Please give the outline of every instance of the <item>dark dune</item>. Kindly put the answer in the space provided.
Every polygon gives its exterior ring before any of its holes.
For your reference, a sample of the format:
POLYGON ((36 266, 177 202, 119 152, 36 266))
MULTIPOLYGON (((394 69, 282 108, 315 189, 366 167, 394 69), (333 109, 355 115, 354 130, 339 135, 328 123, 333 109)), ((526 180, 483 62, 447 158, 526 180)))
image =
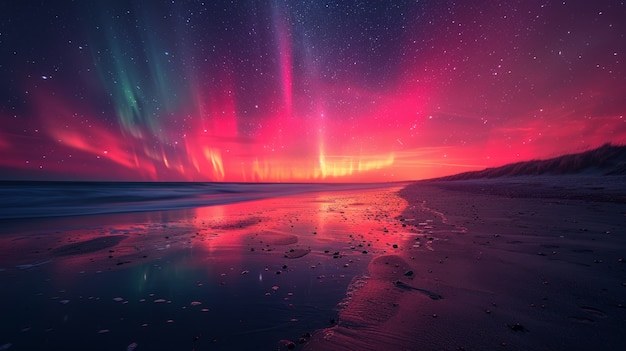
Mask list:
POLYGON ((418 183, 434 185, 443 189, 504 196, 515 198, 547 198, 592 201, 597 202, 626 203, 626 146, 615 146, 607 144, 599 148, 578 154, 566 155, 552 159, 523 162, 472 172, 468 172, 445 177, 425 180, 418 183))
POLYGON ((585 152, 574 154, 570 154, 545 160, 534 160, 510 164, 494 168, 489 168, 479 171, 466 172, 454 175, 433 179, 431 180, 461 180, 504 177, 521 176, 553 175, 576 174, 587 173, 599 175, 626 175, 626 146, 621 146, 606 144, 598 148, 585 152))

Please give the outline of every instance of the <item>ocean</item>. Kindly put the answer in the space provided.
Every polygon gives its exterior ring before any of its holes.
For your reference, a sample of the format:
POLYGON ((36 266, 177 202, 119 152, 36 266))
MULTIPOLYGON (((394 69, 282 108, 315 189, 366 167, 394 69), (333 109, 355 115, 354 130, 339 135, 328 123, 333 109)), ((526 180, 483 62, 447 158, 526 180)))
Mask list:
POLYGON ((341 184, 319 183, 224 183, 202 182, 56 182, 34 181, 2 181, 0 185, 0 219, 34 218, 151 211, 170 210, 209 206, 314 192, 358 190, 388 187, 391 184, 377 183, 356 183, 341 184))

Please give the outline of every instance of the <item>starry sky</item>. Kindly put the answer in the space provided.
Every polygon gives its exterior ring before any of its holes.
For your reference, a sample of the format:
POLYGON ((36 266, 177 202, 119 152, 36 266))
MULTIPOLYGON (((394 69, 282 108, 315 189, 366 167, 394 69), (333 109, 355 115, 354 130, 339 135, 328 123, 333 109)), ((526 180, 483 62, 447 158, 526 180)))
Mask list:
POLYGON ((0 5, 0 179, 53 180, 296 182, 396 181, 427 178, 585 150, 607 143, 626 144, 626 6, 623 0, 413 1, 344 1, 304 0, 233 1, 135 0, 53 1, 5 0, 0 5))

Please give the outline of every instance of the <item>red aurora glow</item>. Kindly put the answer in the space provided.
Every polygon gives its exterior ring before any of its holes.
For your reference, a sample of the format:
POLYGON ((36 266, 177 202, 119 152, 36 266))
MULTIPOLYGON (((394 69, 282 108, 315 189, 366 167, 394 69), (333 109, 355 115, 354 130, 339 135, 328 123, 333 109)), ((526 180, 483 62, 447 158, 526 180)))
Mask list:
POLYGON ((14 11, 28 13, 28 20, 1 33, 6 40, 1 60, 10 66, 3 83, 4 106, 0 111, 0 177, 6 179, 111 180, 273 182, 325 181, 329 182, 388 181, 426 178, 588 149, 608 142, 626 143, 624 64, 626 21, 620 20, 624 5, 599 3, 547 5, 533 1, 515 5, 485 5, 479 2, 443 7, 406 4, 388 9, 390 18, 364 8, 350 8, 362 21, 350 22, 340 9, 316 8, 302 19, 300 5, 259 7, 251 18, 243 8, 207 9, 205 22, 173 16, 171 20, 153 24, 167 13, 183 13, 187 4, 128 9, 110 5, 103 19, 88 8, 63 9, 75 16, 62 23, 75 29, 68 40, 30 28, 52 12, 25 8, 14 11), (138 30, 123 18, 129 14, 150 33, 138 30), (33 46, 37 42, 49 43, 45 48, 33 46), (222 21, 208 19, 219 15, 222 21))

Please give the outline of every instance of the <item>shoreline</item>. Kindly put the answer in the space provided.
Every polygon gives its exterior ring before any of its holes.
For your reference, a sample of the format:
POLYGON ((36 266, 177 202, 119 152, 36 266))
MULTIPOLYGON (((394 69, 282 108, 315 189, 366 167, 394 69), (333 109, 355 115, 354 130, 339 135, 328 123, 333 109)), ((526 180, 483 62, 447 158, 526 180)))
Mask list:
MULTIPOLYGON (((38 277, 30 283, 43 293, 33 301, 6 291, 5 301, 16 301, 16 314, 33 303, 54 315, 63 309, 77 313, 82 307, 115 311, 133 324, 125 325, 127 337, 145 347, 155 342, 148 337, 166 326, 148 330, 124 304, 188 326, 191 332, 181 327, 171 342, 193 339, 192 331, 205 336, 193 346, 227 350, 229 335, 241 328, 261 339, 258 325, 269 323, 283 326, 273 331, 282 338, 273 348, 307 350, 462 350, 503 348, 517 350, 622 348, 621 331, 626 325, 625 277, 623 224, 626 204, 572 199, 569 193, 555 194, 536 189, 580 189, 599 192, 626 189, 623 185, 603 178, 593 181, 591 190, 581 181, 547 177, 543 180, 535 178, 492 181, 414 182, 404 187, 304 194, 184 210, 54 218, 3 229, 3 251, 0 255, 0 276, 8 286, 15 279, 38 277), (113 280, 134 275, 142 281, 140 291, 128 291, 113 280), (238 303, 222 301, 215 306, 205 295, 242 296, 238 303), (78 282, 93 282, 110 278, 112 286, 95 290, 78 282), (152 300, 172 304, 167 316, 149 304, 152 300), (251 312, 238 306, 253 303, 265 312, 251 312), (119 297, 124 299, 118 308, 103 305, 119 297), (310 309, 312 303, 325 305, 325 312, 310 309), (187 314, 192 306, 203 311, 201 316, 187 314), (228 326, 222 319, 223 313, 235 316, 228 326), (510 188, 522 196, 526 186, 528 197, 511 196, 510 188), (170 291, 171 282, 176 280, 177 292, 170 291), (249 320, 250 326, 242 327, 241 320, 249 320), (208 323, 220 322, 207 330, 208 323)), ((87 328, 86 341, 97 331, 93 322, 111 331, 107 346, 119 345, 121 320, 92 318, 73 328, 87 328)), ((20 323, 6 321, 14 334, 6 341, 20 343, 28 342, 18 328, 41 322, 27 313, 20 323)))
MULTIPOLYGON (((399 195, 410 203, 398 219, 415 237, 412 241, 405 241, 398 252, 379 255, 368 265, 369 277, 360 289, 354 291, 346 307, 340 311, 337 325, 317 332, 303 350, 399 349, 404 350, 469 350, 473 349, 554 350, 620 349, 626 346, 620 332, 626 326, 624 249, 626 245, 623 229, 626 204, 602 201, 603 197, 591 197, 594 201, 572 198, 568 188, 584 194, 590 190, 577 186, 577 177, 554 184, 560 177, 531 178, 525 179, 511 178, 499 183, 493 180, 479 181, 416 182, 399 191, 399 195), (517 183, 517 196, 506 195, 512 181, 517 183), (532 190, 541 187, 551 189, 549 196, 532 190), (430 299, 429 293, 440 295, 441 299, 430 299), (522 197, 524 186, 530 196, 522 197)), ((611 183, 615 178, 608 177, 603 184, 626 190, 622 183, 611 183)))
POLYGON ((259 200, 173 211, 162 211, 15 221, 0 231, 0 285, 14 287, 0 292, 1 307, 12 317, 0 323, 0 345, 11 344, 11 349, 37 349, 44 338, 54 348, 75 349, 64 342, 78 335, 82 345, 89 344, 95 350, 121 349, 134 342, 145 348, 159 347, 228 350, 235 346, 248 349, 275 349, 279 340, 295 340, 327 326, 337 317, 336 306, 344 297, 353 277, 361 275, 374 255, 390 250, 396 238, 395 219, 407 204, 395 194, 400 186, 380 189, 323 192, 275 197, 259 200))
POLYGON ((164 182, 160 183, 116 182, 49 182, 18 183, 21 187, 9 182, 0 182, 0 196, 8 200, 0 204, 0 222, 8 223, 29 220, 41 220, 49 218, 71 218, 79 216, 118 215, 164 211, 192 210, 200 207, 218 206, 285 197, 330 192, 352 192, 391 188, 404 186, 410 182, 380 183, 192 183, 178 183, 164 182))

